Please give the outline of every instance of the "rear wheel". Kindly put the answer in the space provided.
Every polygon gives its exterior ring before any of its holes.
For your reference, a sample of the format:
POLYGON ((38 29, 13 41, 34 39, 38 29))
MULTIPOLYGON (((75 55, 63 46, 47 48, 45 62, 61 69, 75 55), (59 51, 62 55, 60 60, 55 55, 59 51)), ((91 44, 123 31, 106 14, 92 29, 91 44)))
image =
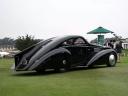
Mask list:
POLYGON ((71 67, 68 59, 64 59, 63 58, 62 63, 64 67, 65 71, 69 71, 71 67))
POLYGON ((109 54, 107 58, 108 58, 107 62, 107 66, 110 67, 114 67, 116 65, 117 59, 116 54, 112 52, 112 53, 109 54))
POLYGON ((59 61, 58 64, 59 65, 56 69, 55 67, 55 71, 60 72, 66 71, 70 70, 70 66, 68 58, 64 57, 61 58, 57 61, 59 61))

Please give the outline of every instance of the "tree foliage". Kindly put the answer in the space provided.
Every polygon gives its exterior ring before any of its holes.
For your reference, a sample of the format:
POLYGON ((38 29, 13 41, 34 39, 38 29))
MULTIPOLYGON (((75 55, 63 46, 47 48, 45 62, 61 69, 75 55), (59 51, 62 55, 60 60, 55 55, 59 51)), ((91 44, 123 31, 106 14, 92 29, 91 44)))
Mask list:
POLYGON ((26 36, 19 36, 16 40, 16 41, 15 45, 17 49, 22 51, 23 50, 27 48, 28 47, 32 46, 32 45, 37 43, 41 40, 37 39, 34 39, 34 37, 30 35, 29 37, 28 33, 26 36))

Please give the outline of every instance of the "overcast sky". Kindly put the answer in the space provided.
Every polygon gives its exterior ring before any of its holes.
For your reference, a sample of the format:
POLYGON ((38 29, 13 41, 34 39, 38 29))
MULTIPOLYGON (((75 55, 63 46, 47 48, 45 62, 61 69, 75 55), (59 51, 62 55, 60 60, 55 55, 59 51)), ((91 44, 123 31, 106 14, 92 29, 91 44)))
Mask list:
MULTIPOLYGON (((100 26, 104 26, 103 27, 115 32, 116 34, 121 36, 125 38, 128 38, 128 0, 0 0, 0 38, 7 37, 15 38, 21 35, 23 35, 27 34, 35 36, 35 38, 45 39, 48 38, 63 35, 75 34, 83 36, 89 40, 96 38, 96 35, 87 35, 86 33, 100 26)), ((109 34, 105 36, 108 37, 113 35, 109 34)))

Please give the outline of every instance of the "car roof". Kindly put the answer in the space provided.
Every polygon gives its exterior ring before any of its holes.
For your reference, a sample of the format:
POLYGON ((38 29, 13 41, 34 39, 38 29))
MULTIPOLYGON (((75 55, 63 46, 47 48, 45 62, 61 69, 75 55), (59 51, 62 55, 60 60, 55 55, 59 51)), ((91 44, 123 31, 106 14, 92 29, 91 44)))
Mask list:
POLYGON ((67 40, 71 38, 80 38, 78 37, 85 39, 81 36, 77 35, 66 35, 62 36, 59 36, 52 39, 55 40, 63 40, 61 41, 66 40, 67 40))

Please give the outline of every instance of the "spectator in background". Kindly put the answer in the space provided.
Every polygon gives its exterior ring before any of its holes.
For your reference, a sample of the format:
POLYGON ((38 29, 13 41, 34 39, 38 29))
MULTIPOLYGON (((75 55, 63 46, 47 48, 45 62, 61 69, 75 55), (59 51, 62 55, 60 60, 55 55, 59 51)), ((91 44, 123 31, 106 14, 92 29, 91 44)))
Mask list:
POLYGON ((116 51, 118 56, 118 62, 120 62, 121 52, 122 54, 122 49, 123 49, 121 41, 116 41, 115 48, 116 51))
POLYGON ((113 49, 113 44, 110 42, 108 42, 108 47, 109 47, 113 49))
POLYGON ((107 40, 104 45, 105 46, 112 48, 114 48, 114 47, 113 43, 108 40, 107 40))

